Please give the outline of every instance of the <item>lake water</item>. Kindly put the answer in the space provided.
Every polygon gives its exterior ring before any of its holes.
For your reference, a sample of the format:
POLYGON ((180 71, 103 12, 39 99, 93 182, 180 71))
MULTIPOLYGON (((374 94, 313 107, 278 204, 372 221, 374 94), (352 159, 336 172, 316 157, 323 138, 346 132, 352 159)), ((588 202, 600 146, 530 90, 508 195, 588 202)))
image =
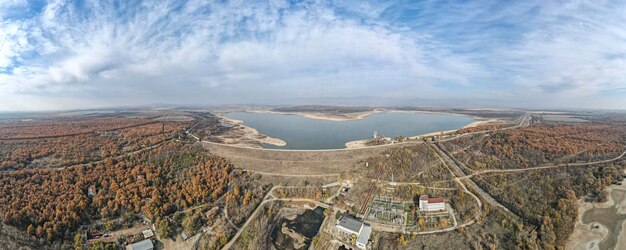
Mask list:
POLYGON ((5 120, 22 119, 34 117, 38 114, 34 113, 18 112, 0 112, 0 120, 5 120))
POLYGON ((412 136, 439 131, 458 129, 474 121, 471 117, 461 115, 434 113, 402 112, 388 112, 371 114, 360 120, 334 121, 315 119, 297 115, 291 115, 268 113, 235 112, 226 114, 226 117, 243 121, 245 125, 255 128, 261 133, 275 138, 279 138, 287 142, 287 146, 262 145, 266 148, 287 149, 336 149, 345 148, 345 142, 372 138, 375 131, 386 137, 405 136, 412 136))

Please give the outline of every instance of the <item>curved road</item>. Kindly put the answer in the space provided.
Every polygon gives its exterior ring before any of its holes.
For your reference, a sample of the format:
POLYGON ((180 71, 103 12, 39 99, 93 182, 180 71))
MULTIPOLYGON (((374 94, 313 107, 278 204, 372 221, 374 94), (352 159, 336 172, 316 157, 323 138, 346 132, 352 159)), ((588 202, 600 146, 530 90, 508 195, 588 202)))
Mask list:
POLYGON ((236 234, 232 237, 228 243, 221 248, 223 250, 230 249, 234 243, 247 226, 250 224, 257 215, 262 207, 266 205, 267 203, 277 201, 305 202, 310 202, 315 204, 321 207, 328 208, 332 206, 315 200, 303 198, 272 198, 272 193, 275 189, 280 188, 287 187, 285 186, 274 186, 266 195, 261 203, 257 207, 254 211, 248 218, 244 224, 240 227, 236 234))
POLYGON ((482 174, 493 173, 502 173, 517 172, 521 172, 533 170, 539 170, 555 168, 566 167, 572 167, 592 165, 611 162, 618 160, 622 158, 626 155, 626 150, 619 155, 619 156, 609 159, 597 161, 580 163, 566 163, 554 165, 550 165, 535 167, 526 168, 518 169, 492 169, 476 171, 471 174, 460 177, 454 179, 468 179, 474 176, 482 174))

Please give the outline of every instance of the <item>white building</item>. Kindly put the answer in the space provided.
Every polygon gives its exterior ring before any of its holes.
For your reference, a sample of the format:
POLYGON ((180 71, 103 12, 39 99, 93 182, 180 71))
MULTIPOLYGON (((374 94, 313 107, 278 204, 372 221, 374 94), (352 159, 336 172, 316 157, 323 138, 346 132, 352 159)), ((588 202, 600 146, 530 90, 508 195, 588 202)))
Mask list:
POLYGON ((356 241, 356 246, 361 249, 366 249, 369 240, 370 234, 371 236, 372 229, 369 225, 365 224, 364 223, 359 233, 359 235, 356 241))
POLYGON ((356 246, 361 249, 366 249, 367 244, 369 240, 372 230, 370 226, 362 222, 356 218, 347 214, 343 214, 337 222, 336 227, 338 229, 339 233, 345 236, 350 237, 356 237, 356 246))
POLYGON ((439 197, 437 198, 430 198, 429 199, 427 195, 421 195, 419 199, 419 210, 422 211, 427 212, 438 211, 442 211, 446 209, 445 207, 445 203, 444 198, 439 197))
POLYGON ((148 239, 154 236, 154 234, 152 230, 150 229, 146 229, 148 230, 143 230, 142 233, 144 237, 144 239, 148 239))
POLYGON ((357 235, 359 234, 362 227, 363 223, 356 218, 347 214, 343 214, 337 222, 336 226, 340 234, 342 234, 349 237, 353 235, 357 235))
POLYGON ((152 241, 149 239, 145 239, 147 240, 140 241, 127 246, 126 249, 129 250, 153 250, 154 248, 152 241))

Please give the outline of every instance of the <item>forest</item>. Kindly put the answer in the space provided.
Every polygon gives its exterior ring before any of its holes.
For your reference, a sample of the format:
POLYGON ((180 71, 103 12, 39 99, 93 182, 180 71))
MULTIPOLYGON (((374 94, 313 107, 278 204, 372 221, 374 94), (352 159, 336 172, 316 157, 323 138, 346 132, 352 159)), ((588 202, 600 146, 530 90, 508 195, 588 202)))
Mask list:
POLYGON ((155 122, 149 119, 139 118, 93 118, 89 119, 81 118, 64 118, 60 119, 23 122, 0 122, 0 171, 16 170, 24 168, 61 167, 68 166, 96 161, 141 149, 145 147, 155 145, 174 138, 189 123, 171 122, 155 122))
POLYGON ((225 244, 235 233, 236 227, 241 226, 259 204, 264 196, 270 189, 272 185, 261 185, 258 181, 259 175, 252 175, 247 172, 234 170, 231 174, 235 177, 229 180, 227 190, 220 198, 186 209, 177 211, 169 216, 158 218, 156 219, 157 233, 162 239, 169 238, 175 238, 179 228, 188 235, 193 235, 200 233, 199 239, 196 245, 200 249, 218 249, 225 244), (203 233, 202 228, 209 228, 211 233, 203 233))
POLYGON ((544 249, 556 249, 563 248, 574 227, 578 209, 578 201, 582 198, 593 201, 605 202, 607 194, 606 187, 622 181, 625 161, 621 160, 588 166, 569 166, 568 163, 598 161, 616 158, 624 151, 626 143, 626 127, 621 124, 606 124, 551 125, 540 124, 527 128, 491 132, 463 137, 456 140, 439 143, 444 148, 467 167, 474 170, 489 169, 505 169, 526 168, 552 164, 564 164, 562 168, 538 170, 515 173, 492 173, 474 176, 472 179, 499 202, 508 208, 526 224, 534 228, 537 247, 544 249))
POLYGON ((211 136, 223 130, 215 116, 205 112, 193 112, 181 113, 174 112, 169 115, 131 113, 126 117, 107 116, 89 117, 64 117, 19 121, 0 121, 0 226, 13 227, 21 232, 19 236, 24 241, 41 244, 65 247, 74 239, 78 247, 83 240, 79 235, 87 231, 106 232, 133 226, 145 219, 155 224, 157 233, 162 239, 176 237, 180 230, 192 236, 205 226, 212 228, 212 234, 203 238, 205 246, 212 249, 224 244, 234 233, 233 226, 242 224, 272 186, 258 184, 257 176, 236 170, 224 159, 210 154, 198 144, 193 144, 185 134, 184 129, 195 128, 211 136))
POLYGON ((0 211, 4 223, 18 227, 37 237, 51 241, 70 238, 78 227, 92 221, 119 217, 128 214, 140 214, 152 219, 170 214, 188 207, 218 199, 228 190, 228 184, 235 176, 232 170, 232 166, 223 159, 203 153, 201 148, 177 142, 167 142, 153 150, 145 151, 116 160, 109 158, 102 162, 87 166, 80 166, 63 169, 25 169, 8 172, 0 172, 0 211), (94 194, 89 196, 90 188, 94 194))
POLYGON ((626 162, 620 162, 603 164, 598 166, 571 167, 560 169, 550 169, 521 173, 480 175, 473 178, 476 182, 495 198, 502 203, 516 214, 521 216, 524 221, 533 225, 538 229, 539 243, 542 249, 552 249, 556 247, 563 247, 569 236, 573 231, 578 209, 578 199, 584 197, 588 200, 602 202, 606 201, 607 195, 606 186, 622 181, 623 166, 626 162))
POLYGON ((368 178, 392 181, 403 182, 407 182, 416 181, 426 183, 438 180, 445 180, 449 178, 449 174, 445 169, 440 166, 441 163, 437 157, 435 152, 425 144, 418 144, 409 146, 392 148, 377 156, 368 159, 366 174, 368 178))
POLYGON ((624 151, 626 144, 626 126, 605 124, 586 124, 582 125, 541 125, 525 128, 502 131, 494 131, 489 133, 462 137, 452 141, 444 142, 440 144, 468 167, 475 169, 497 169, 526 168, 551 163, 569 163, 608 159, 618 156, 624 151))
POLYGON ((10 121, 0 123, 0 139, 5 140, 14 139, 33 139, 51 137, 60 137, 91 133, 98 131, 109 131, 149 124, 157 123, 148 119, 112 117, 104 118, 90 118, 66 117, 68 118, 31 120, 27 121, 10 121))

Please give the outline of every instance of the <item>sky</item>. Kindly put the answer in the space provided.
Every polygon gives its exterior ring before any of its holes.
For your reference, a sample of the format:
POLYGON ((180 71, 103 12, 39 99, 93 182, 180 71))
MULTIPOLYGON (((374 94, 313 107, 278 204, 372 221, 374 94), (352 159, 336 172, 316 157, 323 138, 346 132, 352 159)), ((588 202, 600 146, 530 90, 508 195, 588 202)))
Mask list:
POLYGON ((144 1, 52 0, 48 1, 0 0, 0 111, 56 110, 155 104, 199 105, 248 104, 291 104, 420 105, 473 107, 625 109, 626 103, 626 1, 550 1, 546 0, 502 1, 350 1, 144 1))

